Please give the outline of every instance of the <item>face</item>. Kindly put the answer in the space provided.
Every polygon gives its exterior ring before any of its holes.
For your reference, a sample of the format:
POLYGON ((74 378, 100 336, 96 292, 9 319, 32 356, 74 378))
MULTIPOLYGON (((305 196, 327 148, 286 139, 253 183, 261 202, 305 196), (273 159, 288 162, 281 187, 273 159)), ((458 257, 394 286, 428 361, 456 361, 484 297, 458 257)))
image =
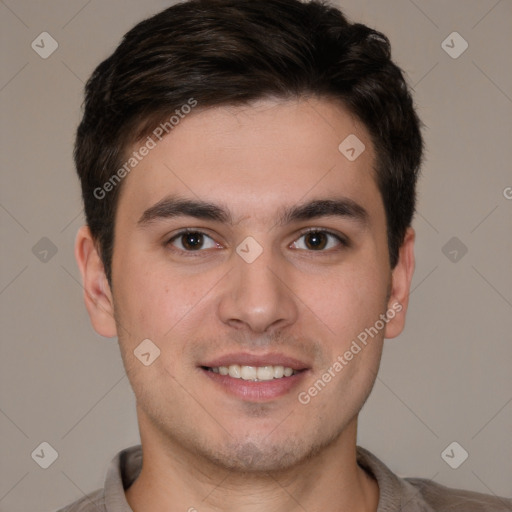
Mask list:
MULTIPOLYGON (((150 151, 125 179, 117 210, 112 268, 112 291, 103 280, 91 277, 90 294, 98 296, 87 305, 96 330, 105 336, 118 335, 125 368, 136 395, 142 439, 151 437, 228 468, 252 471, 278 469, 296 464, 335 441, 355 420, 373 385, 379 364, 384 336, 393 337, 402 330, 412 269, 412 233, 408 234, 397 266, 392 273, 389 264, 384 206, 375 181, 375 154, 366 128, 342 108, 326 100, 310 99, 299 101, 260 101, 244 107, 219 107, 191 113, 150 151), (337 148, 348 135, 356 136, 366 147, 358 157, 350 160, 337 148)), ((84 250, 76 249, 83 273, 87 276, 84 250)))

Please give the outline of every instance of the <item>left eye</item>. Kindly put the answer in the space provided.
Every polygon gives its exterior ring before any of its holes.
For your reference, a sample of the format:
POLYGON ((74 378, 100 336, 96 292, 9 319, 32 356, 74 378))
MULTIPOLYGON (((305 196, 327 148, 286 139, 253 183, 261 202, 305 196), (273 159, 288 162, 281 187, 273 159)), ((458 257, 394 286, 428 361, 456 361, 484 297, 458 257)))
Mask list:
POLYGON ((335 247, 338 245, 347 246, 346 242, 339 236, 326 231, 319 231, 310 231, 303 233, 299 239, 292 243, 292 247, 296 249, 302 249, 316 251, 321 251, 335 247))

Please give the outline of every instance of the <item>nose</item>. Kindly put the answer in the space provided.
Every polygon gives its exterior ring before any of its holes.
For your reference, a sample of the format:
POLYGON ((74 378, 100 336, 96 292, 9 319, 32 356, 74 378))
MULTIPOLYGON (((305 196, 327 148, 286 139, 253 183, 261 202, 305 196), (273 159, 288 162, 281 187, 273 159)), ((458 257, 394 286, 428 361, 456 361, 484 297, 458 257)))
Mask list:
POLYGON ((233 266, 227 277, 225 286, 218 304, 218 313, 221 320, 230 327, 249 330, 255 333, 267 333, 273 330, 283 329, 297 321, 298 311, 297 297, 293 293, 293 285, 291 277, 291 269, 286 269, 286 262, 281 260, 269 250, 263 250, 262 254, 254 261, 249 263, 237 254, 233 254, 233 266))

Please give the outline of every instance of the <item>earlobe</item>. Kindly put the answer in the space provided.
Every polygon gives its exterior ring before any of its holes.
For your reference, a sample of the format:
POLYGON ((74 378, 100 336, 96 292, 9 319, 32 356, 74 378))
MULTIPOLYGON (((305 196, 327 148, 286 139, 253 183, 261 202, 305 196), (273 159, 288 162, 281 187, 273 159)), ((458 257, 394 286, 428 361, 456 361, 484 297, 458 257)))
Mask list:
POLYGON ((385 338, 393 338, 399 335, 403 331, 405 324, 405 319, 408 306, 410 290, 415 264, 414 249, 415 233, 413 228, 409 227, 406 232, 404 239, 399 251, 399 260, 392 272, 392 278, 390 294, 388 302, 388 318, 391 318, 386 325, 385 334, 385 338))
POLYGON ((84 293, 84 301, 91 320, 92 325, 95 331, 102 336, 107 337, 115 337, 117 333, 114 317, 114 309, 111 291, 97 247, 88 226, 82 226, 77 233, 75 244, 75 256, 82 278, 84 293))

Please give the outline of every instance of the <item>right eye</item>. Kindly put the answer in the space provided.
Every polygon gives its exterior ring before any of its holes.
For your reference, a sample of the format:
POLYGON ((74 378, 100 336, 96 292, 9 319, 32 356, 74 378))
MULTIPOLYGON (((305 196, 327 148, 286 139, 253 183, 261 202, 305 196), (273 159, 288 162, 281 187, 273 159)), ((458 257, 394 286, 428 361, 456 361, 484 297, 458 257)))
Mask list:
POLYGON ((200 231, 195 231, 190 229, 186 229, 176 234, 166 242, 166 245, 171 245, 174 250, 185 252, 199 252, 204 249, 210 249, 219 247, 219 244, 213 240, 210 236, 200 231))

